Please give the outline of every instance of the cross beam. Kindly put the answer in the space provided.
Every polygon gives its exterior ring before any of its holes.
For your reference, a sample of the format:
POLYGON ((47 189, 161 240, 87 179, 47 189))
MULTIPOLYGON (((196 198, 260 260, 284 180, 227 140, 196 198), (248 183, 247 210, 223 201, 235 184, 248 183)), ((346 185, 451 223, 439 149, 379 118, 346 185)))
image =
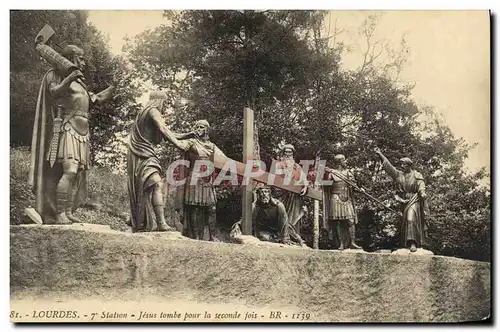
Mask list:
MULTIPOLYGON (((252 229, 252 203, 253 193, 252 180, 266 184, 299 194, 303 186, 301 185, 285 184, 283 177, 266 172, 257 176, 252 176, 247 185, 243 185, 242 202, 242 233, 246 235, 251 235, 252 229), (274 177, 270 183, 270 177, 274 177)), ((244 123, 243 152, 243 163, 238 162, 218 155, 214 156, 214 166, 222 170, 228 161, 236 164, 236 171, 238 175, 245 176, 246 165, 248 161, 254 159, 253 153, 254 145, 253 135, 254 123, 254 115, 253 110, 249 108, 244 108, 244 123)), ((322 192, 315 188, 309 187, 308 192, 304 195, 316 200, 322 201, 322 192)), ((254 171, 258 170, 255 167, 254 171)))
MULTIPOLYGON (((299 194, 304 185, 293 184, 293 179, 291 184, 285 184, 285 178, 280 175, 273 174, 268 172, 264 172, 263 174, 256 176, 252 176, 247 187, 249 187, 251 193, 251 181, 254 180, 263 183, 268 184, 271 186, 280 188, 287 191, 299 194), (271 178, 274 177, 271 183, 269 183, 269 178, 271 178)), ((242 163, 220 155, 216 155, 214 158, 214 167, 221 169, 229 162, 236 164, 236 173, 241 176, 245 175, 246 164, 242 163)), ((321 191, 310 186, 305 196, 319 201, 323 201, 322 193, 321 191)), ((254 167, 253 171, 256 172, 258 168, 254 167)), ((227 165, 225 168, 228 169, 227 165)))

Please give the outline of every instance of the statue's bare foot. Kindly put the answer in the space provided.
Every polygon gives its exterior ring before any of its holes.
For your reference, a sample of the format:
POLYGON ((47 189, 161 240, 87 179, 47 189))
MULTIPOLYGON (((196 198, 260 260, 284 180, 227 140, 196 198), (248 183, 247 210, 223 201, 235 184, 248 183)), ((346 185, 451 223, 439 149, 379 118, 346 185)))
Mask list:
POLYGON ((168 223, 162 222, 164 223, 158 223, 158 226, 157 231, 166 232, 173 232, 177 230, 175 229, 167 224, 168 223))
POLYGON ((416 252, 417 250, 415 243, 412 243, 410 248, 410 252, 416 252))
POLYGON ((345 245, 341 244, 338 249, 339 250, 344 250, 344 246, 345 245))
POLYGON ((64 213, 57 214, 56 219, 54 222, 54 224, 63 225, 68 225, 72 224, 71 220, 67 217, 66 213, 62 212, 64 213))
POLYGON ((83 223, 83 221, 77 217, 71 212, 66 212, 66 215, 69 220, 73 223, 83 223))
POLYGON ((351 249, 362 249, 361 247, 356 244, 357 243, 352 242, 350 246, 351 249))

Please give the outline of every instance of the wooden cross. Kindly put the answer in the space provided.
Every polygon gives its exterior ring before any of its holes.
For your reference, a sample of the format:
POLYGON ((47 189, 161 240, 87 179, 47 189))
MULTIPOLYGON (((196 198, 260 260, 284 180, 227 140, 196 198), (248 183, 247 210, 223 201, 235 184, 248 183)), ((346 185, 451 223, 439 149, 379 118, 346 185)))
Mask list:
MULTIPOLYGON (((242 207, 242 233, 245 235, 251 235, 252 229, 252 180, 259 182, 268 184, 270 177, 275 177, 270 185, 276 187, 299 194, 303 186, 284 183, 285 179, 279 175, 271 174, 267 172, 263 172, 263 174, 252 177, 247 185, 243 184, 242 207)), ((249 108, 244 108, 244 126, 243 149, 243 163, 235 161, 219 155, 214 155, 214 166, 222 170, 228 161, 236 164, 236 173, 241 176, 245 176, 246 165, 249 160, 253 160, 253 149, 254 145, 253 138, 254 119, 253 110, 249 108)), ((322 202, 322 192, 316 188, 309 187, 306 196, 322 202)), ((255 172, 258 169, 254 168, 255 172)))

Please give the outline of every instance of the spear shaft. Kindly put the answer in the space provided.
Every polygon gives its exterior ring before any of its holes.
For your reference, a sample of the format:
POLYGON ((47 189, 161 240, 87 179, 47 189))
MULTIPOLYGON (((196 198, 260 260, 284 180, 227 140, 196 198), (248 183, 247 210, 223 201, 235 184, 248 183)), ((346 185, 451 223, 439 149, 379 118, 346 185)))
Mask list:
POLYGON ((398 212, 385 205, 385 204, 378 199, 371 195, 351 181, 346 178, 345 176, 340 173, 330 169, 329 171, 333 174, 335 175, 352 187, 363 194, 370 199, 375 202, 382 206, 386 209, 392 212, 397 213, 399 213, 398 212))

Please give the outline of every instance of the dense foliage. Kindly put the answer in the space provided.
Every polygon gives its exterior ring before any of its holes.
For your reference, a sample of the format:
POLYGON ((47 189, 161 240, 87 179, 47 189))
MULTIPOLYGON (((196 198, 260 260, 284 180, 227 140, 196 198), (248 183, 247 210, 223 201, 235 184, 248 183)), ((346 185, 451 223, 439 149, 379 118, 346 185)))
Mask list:
MULTIPOLYGON (((483 170, 471 175, 462 171, 469 147, 460 139, 455 138, 444 124, 434 116, 431 107, 415 104, 411 97, 412 85, 400 86, 397 79, 408 50, 403 40, 399 51, 390 50, 392 63, 378 63, 373 49, 367 49, 364 61, 356 71, 343 70, 341 64, 343 45, 331 42, 330 36, 322 37, 324 13, 303 11, 185 11, 166 14, 172 23, 144 33, 129 43, 127 50, 131 60, 142 77, 171 92, 172 124, 177 130, 186 129, 186 123, 203 117, 213 124, 213 140, 231 157, 241 161, 242 149, 242 110, 247 105, 255 110, 261 158, 267 162, 276 157, 277 146, 286 140, 297 147, 296 160, 313 159, 318 149, 322 159, 331 160, 336 153, 346 154, 360 185, 386 203, 393 202, 394 187, 391 181, 381 170, 373 151, 374 146, 380 146, 390 160, 396 161, 403 156, 411 156, 417 168, 426 178, 431 204, 430 248, 436 252, 487 260, 490 252, 490 197, 488 189, 477 184, 488 177, 483 170)), ((359 237, 365 248, 390 247, 396 242, 397 218, 362 196, 357 200, 360 211, 359 237)), ((376 28, 376 17, 371 17, 361 29, 362 35, 370 41, 376 28)), ((234 209, 234 197, 228 197, 230 209, 223 212, 234 211, 233 222, 239 217, 240 209, 234 209)), ((310 228, 306 222, 306 234, 310 228)))

